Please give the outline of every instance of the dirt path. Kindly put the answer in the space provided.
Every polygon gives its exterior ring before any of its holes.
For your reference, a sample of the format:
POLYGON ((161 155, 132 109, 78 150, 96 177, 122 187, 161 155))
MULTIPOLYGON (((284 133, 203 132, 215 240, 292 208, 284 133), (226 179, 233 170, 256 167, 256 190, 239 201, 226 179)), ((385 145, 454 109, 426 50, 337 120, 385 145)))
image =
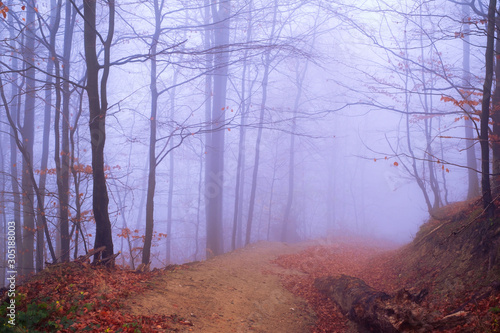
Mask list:
POLYGON ((278 275, 272 273, 287 274, 302 274, 297 271, 284 269, 270 262, 279 255, 294 253, 305 249, 306 244, 295 245, 291 246, 281 243, 260 242, 207 261, 194 264, 185 269, 168 272, 151 282, 151 289, 130 299, 130 311, 134 314, 154 314, 177 315, 194 326, 178 324, 175 328, 182 332, 275 332, 300 333, 309 332, 315 323, 315 316, 304 300, 295 296, 281 286, 278 275))

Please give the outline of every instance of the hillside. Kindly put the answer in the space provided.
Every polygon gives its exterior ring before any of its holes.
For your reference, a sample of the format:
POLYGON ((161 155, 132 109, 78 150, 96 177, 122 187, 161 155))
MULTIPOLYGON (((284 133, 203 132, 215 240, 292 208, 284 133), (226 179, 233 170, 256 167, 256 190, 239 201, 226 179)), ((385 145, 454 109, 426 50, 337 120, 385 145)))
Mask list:
MULTIPOLYGON (((361 279, 377 290, 393 293, 403 288, 415 293, 427 290, 421 306, 438 318, 460 311, 464 319, 458 327, 448 328, 449 332, 499 332, 500 310, 498 243, 500 228, 499 220, 485 221, 477 202, 466 202, 448 206, 436 212, 433 218, 423 225, 412 243, 400 248, 378 241, 342 236, 333 239, 295 244, 260 242, 210 260, 143 273, 92 266, 84 261, 51 266, 18 289, 16 301, 18 305, 16 332, 53 331, 74 332, 86 330, 96 332, 248 332, 355 332, 356 328, 340 312, 337 306, 314 287, 314 281, 319 278, 344 274, 361 279)), ((0 316, 5 319, 5 302, 0 316)))

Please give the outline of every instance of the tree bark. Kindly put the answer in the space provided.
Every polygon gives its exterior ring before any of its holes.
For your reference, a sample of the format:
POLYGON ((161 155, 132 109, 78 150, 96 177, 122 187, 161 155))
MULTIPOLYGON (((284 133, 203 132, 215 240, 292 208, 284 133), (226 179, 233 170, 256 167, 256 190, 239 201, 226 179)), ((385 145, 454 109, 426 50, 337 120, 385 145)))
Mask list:
MULTIPOLYGON (((23 267, 22 254, 23 245, 21 215, 21 190, 18 181, 18 171, 17 167, 18 163, 17 149, 14 131, 16 131, 16 128, 11 126, 10 129, 10 170, 11 187, 13 195, 13 217, 15 224, 16 232, 15 236, 16 244, 16 248, 18 256, 18 267, 23 267)), ((19 75, 15 71, 11 77, 10 91, 11 109, 11 116, 14 124, 18 124, 18 121, 20 113, 20 89, 18 79, 19 75)), ((18 48, 16 41, 16 33, 13 29, 9 29, 10 47, 14 50, 18 48)), ((21 69, 19 67, 18 57, 12 57, 12 68, 15 70, 21 69)), ((14 22, 12 14, 7 16, 9 26, 13 26, 14 22)), ((7 4, 9 8, 12 8, 14 1, 10 0, 7 4)))
MULTIPOLYGON (((492 128, 492 132, 490 140, 491 141, 492 159, 492 171, 493 175, 491 179, 492 187, 492 192, 495 197, 500 193, 500 62, 498 57, 495 62, 494 70, 495 82, 495 88, 491 100, 491 118, 493 123, 492 128)), ((498 39, 500 36, 500 17, 496 16, 496 21, 497 24, 495 29, 497 38, 495 42, 495 54, 497 58, 500 53, 500 42, 498 39)))
POLYGON ((490 0, 489 5, 488 12, 487 43, 485 55, 485 78, 483 88, 483 92, 482 107, 480 123, 480 133, 481 157, 482 158, 481 165, 482 176, 481 174, 482 196, 483 206, 487 213, 488 217, 493 218, 495 209, 492 197, 490 179, 489 137, 490 101, 494 70, 494 49, 496 9, 497 0, 490 0))
POLYGON ((150 125, 149 159, 149 166, 148 183, 146 199, 146 223, 145 238, 142 255, 142 263, 146 265, 150 263, 150 255, 152 243, 152 238, 154 226, 154 199, 156 183, 156 170, 157 162, 156 155, 157 119, 158 99, 159 95, 157 87, 157 62, 156 57, 158 41, 160 36, 161 26, 161 17, 159 4, 157 0, 154 1, 155 23, 155 32, 152 39, 151 46, 151 63, 150 82, 151 102, 150 125))
MULTIPOLYGON (((108 208, 109 201, 106 184, 106 179, 104 169, 105 123, 107 106, 107 92, 106 85, 109 74, 110 60, 110 52, 111 42, 114 30, 114 0, 109 0, 108 4, 109 8, 109 25, 108 36, 105 42, 104 49, 104 61, 102 79, 99 87, 99 74, 100 67, 97 56, 96 49, 96 1, 92 0, 84 0, 84 17, 85 21, 84 28, 85 59, 87 67, 87 84, 86 88, 89 102, 89 110, 90 116, 89 125, 91 138, 93 185, 93 212, 96 225, 96 233, 95 237, 94 248, 105 246, 105 250, 102 253, 102 259, 113 256, 113 243, 108 208)), ((101 254, 97 252, 94 258, 94 262, 98 262, 101 258, 101 254)))
MULTIPOLYGON (((270 49, 266 53, 264 63, 264 72, 262 82, 262 98, 260 107, 259 124, 255 148, 255 156, 251 187, 249 207, 246 232, 245 245, 249 244, 251 240, 251 236, 253 219, 253 215, 255 203, 256 191, 258 180, 258 173, 260 162, 260 145, 262 136, 264 115, 267 101, 267 89, 269 77, 270 67, 272 61, 270 55, 270 49)), ((278 1, 274 0, 274 9, 271 33, 269 39, 269 43, 271 45, 274 39, 278 6, 278 1)))
MULTIPOLYGON (((468 177, 468 184, 467 199, 470 200, 480 195, 478 176, 476 170, 478 170, 474 140, 473 122, 471 118, 472 114, 471 113, 472 109, 470 105, 466 103, 464 106, 464 110, 466 114, 464 118, 465 137, 466 147, 466 158, 468 170, 467 169, 468 177)), ((470 27, 468 23, 464 25, 463 52, 463 65, 462 82, 464 87, 471 87, 470 76, 470 27)), ((468 20, 470 16, 470 6, 466 4, 462 6, 464 20, 468 20)), ((467 98, 471 95, 468 93, 467 98)))
MULTIPOLYGON (((233 218, 233 226, 231 244, 231 249, 234 251, 241 244, 237 242, 238 238, 238 234, 241 235, 241 214, 243 189, 244 185, 244 172, 245 156, 246 152, 245 148, 246 128, 247 107, 250 103, 246 98, 247 63, 248 49, 246 49, 243 58, 243 64, 241 84, 241 96, 240 100, 241 120, 238 155, 236 173, 235 198, 233 218)), ((246 42, 250 43, 252 35, 252 20, 253 0, 250 0, 248 6, 248 18, 246 42)))
POLYGON ((36 16, 34 0, 29 0, 27 3, 26 27, 25 34, 26 41, 23 50, 23 55, 26 72, 26 88, 24 120, 21 132, 26 153, 29 160, 23 158, 22 190, 23 194, 23 250, 22 254, 23 260, 23 265, 21 271, 21 275, 27 275, 34 272, 34 239, 35 235, 34 202, 33 183, 31 178, 29 169, 33 160, 33 147, 35 132, 34 133, 35 110, 36 93, 35 46, 35 24, 36 16))
MULTIPOLYGON (((39 179, 39 185, 42 202, 42 206, 44 206, 47 173, 48 163, 51 120, 53 89, 53 80, 52 76, 54 72, 54 60, 47 58, 47 73, 46 80, 45 97, 43 139, 42 144, 41 171, 39 179)), ((36 256, 35 264, 36 272, 40 272, 43 268, 44 262, 44 249, 45 245, 44 240, 44 233, 42 220, 40 211, 37 211, 36 256)), ((50 22, 50 29, 49 54, 55 57, 55 48, 56 34, 59 29, 61 7, 57 4, 55 0, 51 0, 51 6, 52 8, 50 22)))
MULTIPOLYGON (((16 123, 14 122, 10 112, 6 96, 3 89, 3 81, 0 75, 0 96, 4 106, 6 113, 8 122, 12 130, 14 141, 17 147, 21 154, 23 159, 27 165, 28 175, 31 179, 31 183, 33 184, 34 193, 36 194, 37 209, 41 212, 40 215, 44 227, 45 235, 51 256, 54 263, 57 262, 57 258, 53 249, 44 208, 42 204, 41 195, 40 191, 36 183, 32 165, 29 157, 28 150, 24 146, 19 135, 16 127, 16 123)), ((20 267, 19 261, 16 267, 20 267)), ((17 236, 17 229, 16 231, 16 238, 17 236)))
POLYGON ((211 8, 214 19, 214 47, 218 50, 214 57, 213 92, 211 115, 211 132, 208 144, 206 163, 205 193, 206 199, 207 239, 206 252, 207 258, 219 255, 224 253, 223 230, 223 210, 224 154, 225 130, 224 132, 226 103, 228 64, 229 54, 225 49, 229 43, 229 17, 231 5, 229 0, 212 2, 211 8))
POLYGON ((369 286, 361 279, 345 275, 338 277, 325 277, 316 279, 314 285, 318 290, 332 300, 346 317, 357 324, 359 332, 382 332, 386 333, 409 332, 430 332, 449 329, 466 322, 467 318, 460 313, 450 315, 440 319, 419 305, 428 292, 425 288, 417 294, 412 294, 404 289, 400 290, 393 295, 378 291, 369 286))

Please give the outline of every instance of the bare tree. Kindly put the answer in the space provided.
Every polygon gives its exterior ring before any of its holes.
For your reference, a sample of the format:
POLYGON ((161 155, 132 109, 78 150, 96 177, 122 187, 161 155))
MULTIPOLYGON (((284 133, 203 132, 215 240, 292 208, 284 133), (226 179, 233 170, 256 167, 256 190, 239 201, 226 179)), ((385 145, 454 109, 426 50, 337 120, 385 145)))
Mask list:
MULTIPOLYGON (((84 18, 85 22, 84 29, 85 59, 87 67, 87 84, 86 89, 88 97, 90 118, 89 125, 91 138, 93 185, 93 211, 96 224, 96 231, 94 248, 105 246, 105 250, 102 253, 102 259, 113 257, 113 242, 108 208, 109 200, 104 169, 104 149, 106 137, 105 124, 108 107, 107 94, 107 85, 110 69, 110 55, 114 29, 115 5, 114 0, 108 0, 109 16, 107 35, 106 39, 100 39, 104 50, 104 64, 99 64, 97 55, 96 42, 97 36, 101 37, 97 30, 96 23, 96 2, 91 0, 84 0, 84 18), (99 69, 103 69, 100 82, 99 81, 99 69)), ((101 258, 101 253, 96 253, 93 261, 98 262, 101 258)))
MULTIPOLYGON (((260 164, 260 146, 262 135, 263 126, 259 126, 255 146, 255 157, 252 178, 247 225, 246 232, 245 245, 249 244, 251 240, 251 236, 256 193, 258 172, 260 164)), ((267 100, 267 92, 270 71, 272 62, 274 57, 271 57, 271 48, 265 54, 263 63, 264 67, 264 71, 262 81, 262 97, 260 105, 259 123, 263 124, 267 100)), ((269 38, 269 44, 273 43, 275 36, 276 22, 278 10, 278 1, 274 0, 272 26, 269 38)))
POLYGON ((26 154, 23 160, 22 189, 23 193, 23 247, 22 256, 23 258, 22 275, 26 275, 34 272, 34 240, 35 234, 34 203, 33 182, 30 176, 30 168, 32 168, 34 135, 35 117, 36 85, 35 48, 35 44, 36 4, 34 0, 28 0, 26 8, 27 12, 26 19, 25 42, 23 46, 23 59, 25 68, 26 86, 26 92, 24 104, 24 119, 21 132, 23 144, 26 154))
MULTIPOLYGON (((210 120, 210 129, 207 135, 205 192, 206 214, 207 236, 206 254, 208 258, 224 253, 223 236, 223 209, 224 155, 224 137, 225 133, 222 127, 225 123, 228 66, 229 60, 229 54, 226 49, 229 45, 229 34, 230 14, 231 4, 230 0, 218 0, 211 3, 211 11, 213 19, 213 29, 214 43, 213 48, 218 51, 214 54, 213 64, 214 70, 212 75, 213 81, 213 93, 210 120)), ((210 100, 210 95, 206 95, 208 103, 210 100)), ((204 6, 208 6, 209 1, 206 1, 204 6)))
POLYGON ((488 217, 493 218, 495 209, 492 197, 490 179, 489 135, 490 103, 494 71, 494 48, 495 36, 496 14, 496 0, 490 0, 488 10, 487 37, 487 42, 485 54, 485 76, 483 88, 483 94, 480 123, 480 128, 481 132, 479 137, 481 146, 481 170, 482 174, 481 176, 482 194, 483 206, 487 212, 488 217))

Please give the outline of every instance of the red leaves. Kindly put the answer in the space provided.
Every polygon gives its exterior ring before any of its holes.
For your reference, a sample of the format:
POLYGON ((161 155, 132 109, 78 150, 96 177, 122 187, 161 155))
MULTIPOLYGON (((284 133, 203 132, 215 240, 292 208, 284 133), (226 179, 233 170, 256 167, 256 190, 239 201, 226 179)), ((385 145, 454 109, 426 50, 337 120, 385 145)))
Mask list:
POLYGON ((7 7, 4 3, 0 1, 0 12, 4 18, 4 20, 7 16, 8 10, 9 12, 9 7, 7 7))
POLYGON ((299 270, 306 275, 292 275, 288 274, 280 276, 283 286, 296 295, 306 299, 319 317, 314 332, 342 332, 347 331, 347 320, 336 308, 334 304, 319 293, 313 285, 314 280, 319 277, 328 276, 336 276, 340 274, 346 274, 362 278, 369 284, 377 288, 391 291, 394 287, 393 281, 398 277, 387 266, 390 261, 387 257, 374 257, 383 250, 375 244, 371 244, 365 240, 350 244, 343 241, 333 245, 311 247, 300 253, 280 256, 274 262, 285 268, 299 270))
MULTIPOLYGON (((149 332, 164 331, 170 329, 170 324, 179 320, 166 316, 155 315, 151 316, 133 315, 119 310, 125 306, 127 296, 134 292, 139 292, 145 288, 145 284, 139 281, 149 280, 158 273, 137 273, 130 271, 118 269, 111 270, 103 267, 93 267, 83 263, 70 263, 54 265, 34 277, 27 283, 19 288, 19 293, 26 294, 26 298, 36 302, 43 299, 43 303, 52 304, 54 311, 47 320, 60 324, 73 321, 69 328, 59 330, 62 332, 70 332, 86 330, 104 332, 149 332)), ((26 311, 26 304, 22 304, 18 311, 26 311)))
POLYGON ((480 101, 478 100, 470 100, 468 99, 458 100, 452 97, 443 95, 440 100, 446 103, 447 102, 451 102, 456 106, 462 108, 466 105, 472 106, 476 106, 480 104, 480 101))

